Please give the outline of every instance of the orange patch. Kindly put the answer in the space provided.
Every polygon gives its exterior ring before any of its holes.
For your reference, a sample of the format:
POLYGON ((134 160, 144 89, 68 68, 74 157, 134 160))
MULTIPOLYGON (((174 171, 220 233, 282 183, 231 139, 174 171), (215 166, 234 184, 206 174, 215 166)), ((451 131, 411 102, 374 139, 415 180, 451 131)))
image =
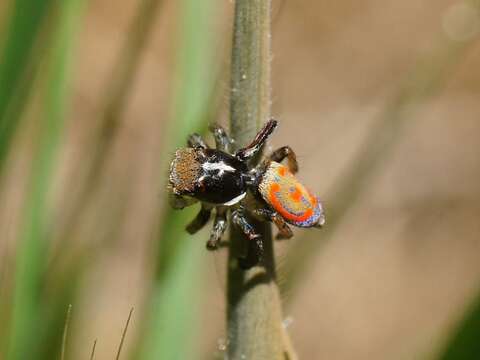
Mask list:
POLYGON ((287 171, 288 170, 284 167, 282 166, 278 168, 278 174, 283 177, 284 176, 286 175, 287 171))
POLYGON ((273 183, 270 188, 271 192, 276 192, 280 191, 280 185, 277 183, 273 183))
POLYGON ((302 194, 301 190, 300 190, 297 185, 294 192, 290 194, 291 199, 296 202, 299 202, 301 200, 302 194))

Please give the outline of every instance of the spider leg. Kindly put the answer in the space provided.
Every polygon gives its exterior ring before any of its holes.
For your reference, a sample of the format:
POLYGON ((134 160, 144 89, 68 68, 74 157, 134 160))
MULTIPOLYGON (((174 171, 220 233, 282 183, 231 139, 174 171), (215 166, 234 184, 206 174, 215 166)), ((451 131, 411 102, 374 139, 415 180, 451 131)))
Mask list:
POLYGON ((209 240, 207 242, 206 246, 208 250, 214 250, 219 247, 222 236, 227 228, 226 209, 218 207, 215 209, 217 209, 213 227, 209 240))
POLYGON ((256 232, 254 227, 249 221, 246 216, 245 210, 241 207, 232 212, 232 220, 235 225, 245 234, 248 239, 255 242, 258 262, 262 261, 264 251, 263 246, 263 242, 260 234, 256 232))
POLYGON ((298 165, 295 153, 294 152, 289 146, 283 146, 272 152, 269 156, 270 160, 277 162, 281 162, 286 158, 287 158, 289 170, 293 173, 296 173, 298 170, 298 165))
POLYGON ((224 128, 217 124, 213 124, 209 126, 209 129, 212 133, 214 137, 216 146, 217 149, 228 153, 230 152, 230 144, 232 144, 232 140, 227 134, 224 128))
POLYGON ((260 208, 252 211, 255 215, 267 219, 271 221, 275 224, 279 231, 277 235, 277 239, 290 239, 293 235, 292 231, 282 216, 277 212, 273 210, 265 208, 260 208))
POLYGON ((211 212, 211 207, 207 207, 203 203, 199 212, 195 218, 187 225, 186 229, 188 233, 193 234, 200 230, 202 228, 203 228, 210 218, 211 212))
POLYGON ((243 148, 238 150, 235 155, 239 160, 245 161, 250 159, 259 152, 262 146, 275 129, 277 125, 277 121, 271 118, 257 134, 252 142, 247 146, 243 148))
POLYGON ((208 146, 200 135, 196 133, 194 133, 188 136, 187 143, 188 147, 195 148, 201 148, 205 149, 209 148, 208 146))

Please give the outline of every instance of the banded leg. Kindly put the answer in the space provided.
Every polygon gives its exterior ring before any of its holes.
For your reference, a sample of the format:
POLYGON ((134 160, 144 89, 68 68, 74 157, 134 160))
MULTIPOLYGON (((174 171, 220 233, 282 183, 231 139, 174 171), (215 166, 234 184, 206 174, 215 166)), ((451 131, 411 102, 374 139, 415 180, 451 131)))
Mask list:
POLYGON ((254 214, 263 218, 271 221, 275 224, 279 231, 277 235, 277 239, 290 239, 293 235, 292 231, 282 216, 275 211, 265 208, 260 208, 253 211, 254 214))
POLYGON ((243 161, 250 159, 258 153, 262 147, 262 146, 275 129, 277 125, 277 121, 271 118, 257 134, 252 142, 246 147, 238 150, 235 154, 236 157, 243 161))
POLYGON ((195 148, 201 148, 206 149, 209 147, 208 146, 200 135, 196 133, 192 133, 194 134, 189 135, 187 142, 188 147, 195 148))
POLYGON ((205 224, 209 221, 212 209, 202 204, 202 206, 199 212, 192 222, 187 225, 186 229, 188 233, 193 234, 195 233, 205 226, 205 224))
POLYGON ((224 129, 224 128, 217 124, 213 124, 211 125, 210 125, 209 129, 212 133, 214 137, 216 146, 217 149, 225 152, 230 153, 230 146, 232 143, 232 141, 224 129))
POLYGON ((206 246, 208 250, 214 250, 219 247, 222 236, 227 228, 226 209, 217 207, 217 210, 212 231, 208 240, 206 246))
POLYGON ((243 232, 250 241, 255 241, 256 248, 257 262, 263 261, 263 252, 264 254, 263 242, 260 234, 257 233, 254 228, 246 217, 245 212, 243 208, 240 208, 232 212, 232 220, 235 225, 243 232))
POLYGON ((298 170, 298 165, 295 153, 294 152, 289 146, 284 146, 280 148, 279 148, 273 152, 272 153, 269 157, 272 161, 278 162, 282 162, 285 158, 287 158, 289 170, 293 173, 296 173, 298 170))

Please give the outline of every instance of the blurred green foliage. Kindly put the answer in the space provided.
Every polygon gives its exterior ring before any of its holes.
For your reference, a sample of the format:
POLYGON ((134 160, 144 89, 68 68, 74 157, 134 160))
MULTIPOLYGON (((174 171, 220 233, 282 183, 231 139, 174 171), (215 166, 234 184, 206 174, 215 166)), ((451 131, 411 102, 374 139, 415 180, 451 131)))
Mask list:
POLYGON ((30 86, 32 79, 32 69, 37 66, 32 59, 35 44, 41 31, 42 23, 50 8, 50 0, 32 2, 28 0, 20 0, 13 2, 10 15, 7 19, 7 24, 4 30, 5 36, 0 61, 0 170, 3 165, 12 139, 19 122, 26 96, 28 92, 26 88, 30 86))
POLYGON ((466 360, 477 359, 480 355, 480 296, 477 296, 471 305, 467 310, 464 316, 454 330, 449 341, 447 343, 444 351, 439 358, 441 360, 466 360))
MULTIPOLYGON (((42 89, 41 112, 34 148, 34 154, 28 182, 19 239, 17 244, 15 282, 8 359, 25 359, 32 350, 38 350, 42 337, 37 332, 42 323, 41 294, 43 284, 48 242, 45 237, 48 223, 47 210, 53 173, 60 144, 68 94, 69 67, 82 3, 80 0, 68 0, 49 8, 49 2, 31 2, 17 1, 13 8, 12 20, 9 27, 0 76, 9 87, 5 90, 3 85, 0 97, 0 109, 3 122, 1 142, 1 157, 7 151, 20 118, 10 111, 9 116, 5 116, 12 104, 20 102, 14 97, 25 95, 14 91, 21 86, 22 77, 27 73, 32 53, 32 47, 41 35, 48 37, 44 44, 48 47, 44 57, 40 58, 40 67, 45 70, 44 84, 34 84, 42 89), (40 28, 48 10, 52 11, 52 26, 40 28)), ((16 107, 17 113, 22 110, 16 107)))

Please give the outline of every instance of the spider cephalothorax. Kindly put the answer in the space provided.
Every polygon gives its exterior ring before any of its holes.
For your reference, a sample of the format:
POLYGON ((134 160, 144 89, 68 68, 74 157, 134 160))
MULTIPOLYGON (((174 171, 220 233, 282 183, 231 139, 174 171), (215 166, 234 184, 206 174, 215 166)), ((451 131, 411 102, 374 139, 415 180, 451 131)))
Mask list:
POLYGON ((279 237, 290 238, 292 234, 289 224, 299 227, 322 227, 325 222, 325 215, 321 204, 317 197, 308 191, 294 176, 298 169, 295 153, 287 146, 279 148, 254 167, 249 167, 249 162, 260 150, 278 124, 272 118, 262 129, 248 146, 231 153, 230 148, 232 141, 221 126, 215 125, 211 127, 215 140, 216 149, 210 149, 198 134, 191 135, 188 140, 188 147, 176 151, 170 167, 169 184, 171 195, 171 203, 174 208, 182 208, 201 201, 201 209, 197 216, 187 227, 187 232, 194 233, 203 227, 209 220, 212 210, 216 210, 214 225, 207 246, 208 250, 217 248, 227 225, 226 217, 228 209, 232 211, 232 220, 250 240, 261 241, 260 236, 248 219, 251 216, 274 222, 279 230, 279 237), (288 166, 280 164, 286 157, 288 166), (249 196, 252 201, 247 201, 249 196))

